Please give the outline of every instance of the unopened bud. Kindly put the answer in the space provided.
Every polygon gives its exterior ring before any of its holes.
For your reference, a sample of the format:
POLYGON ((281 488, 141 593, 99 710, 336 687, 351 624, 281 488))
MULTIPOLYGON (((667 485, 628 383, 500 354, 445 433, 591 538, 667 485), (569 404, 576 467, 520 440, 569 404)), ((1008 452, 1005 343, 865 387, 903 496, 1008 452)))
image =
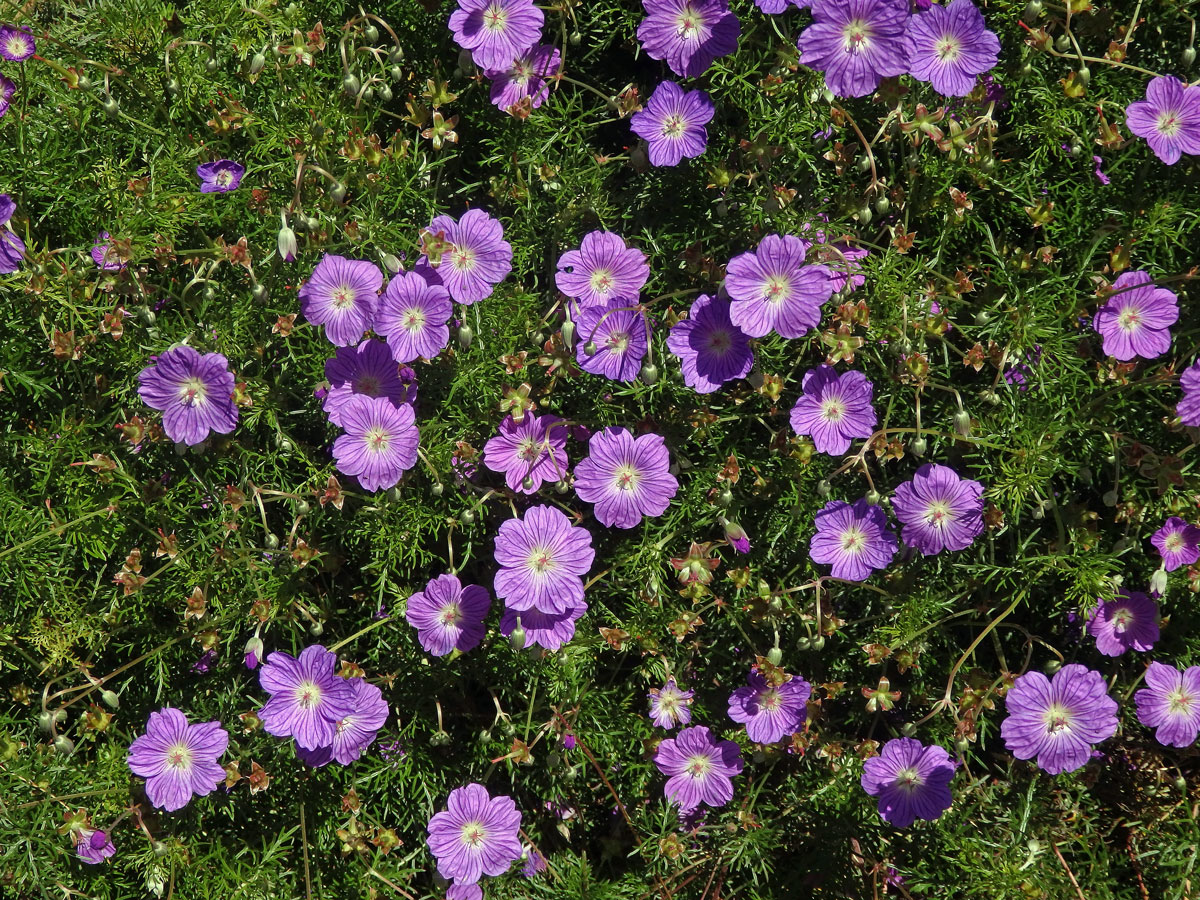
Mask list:
POLYGON ((444 485, 440 482, 434 484, 431 488, 431 494, 435 497, 439 497, 443 495, 444 489, 444 485))
POLYGON ((774 666, 779 666, 782 661, 782 651, 780 647, 774 646, 769 650, 766 658, 769 663, 774 666))
POLYGON ((255 75, 261 72, 265 66, 266 58, 262 52, 257 52, 252 58, 250 62, 249 69, 250 74, 255 75))
POLYGON ((522 626, 519 615, 515 625, 509 636, 509 642, 513 649, 518 651, 523 649, 526 644, 526 633, 522 626))
POLYGON ((523 478, 522 483, 522 489, 525 491, 533 491, 533 482, 532 477, 528 475, 523 478))
POLYGON ((953 421, 955 431, 963 437, 967 437, 970 433, 971 427, 971 422, 969 414, 965 410, 961 409, 954 415, 953 421))
POLYGON ((927 452, 927 440, 922 436, 918 436, 909 442, 909 450, 914 456, 921 457, 927 452))
POLYGON ((298 243, 295 231, 284 222, 278 234, 277 243, 277 247, 279 255, 285 262, 293 262, 298 253, 298 243))
POLYGON ((345 95, 352 98, 357 97, 361 87, 361 83, 358 77, 352 73, 348 73, 343 77, 342 84, 342 88, 345 95))
POLYGON ((111 709, 119 709, 119 696, 113 691, 109 689, 106 689, 101 692, 100 696, 103 703, 111 709))
POLYGON ((872 488, 866 494, 864 498, 869 505, 874 506, 879 504, 881 500, 881 495, 876 489, 872 488))
POLYGON ((817 483, 816 490, 817 494, 821 497, 827 497, 830 495, 832 487, 830 482, 826 479, 822 479, 817 483))
POLYGON ((811 639, 811 648, 815 651, 820 651, 824 648, 826 641, 825 637, 822 635, 818 635, 811 639))
MULTIPOLYGON (((1186 71, 1192 67, 1196 60, 1197 52, 1195 46, 1188 46, 1182 51, 1180 60, 1181 68, 1186 71)), ((82 78, 80 81, 82 87, 82 78)))
POLYGON ((263 303, 269 298, 269 292, 266 286, 261 283, 257 283, 252 287, 251 294, 253 300, 258 303, 263 303))
POLYGON ((642 366, 639 373, 639 377, 644 384, 651 386, 657 383, 659 376, 658 368, 654 364, 647 363, 642 366))
POLYGON ((731 491, 727 486, 723 486, 717 494, 716 501, 721 507, 729 507, 733 500, 733 495, 731 491))
POLYGON ((336 203, 341 203, 345 200, 347 193, 347 189, 346 185, 337 181, 329 191, 330 198, 336 203))
POLYGON ((562 325, 560 330, 564 346, 569 350, 574 346, 575 336, 575 323, 568 318, 562 325))
POLYGON ((54 738, 53 745, 55 750, 62 755, 68 755, 73 752, 75 745, 71 739, 64 735, 59 735, 54 738))
POLYGON ((379 32, 377 27, 372 23, 364 27, 363 34, 365 40, 370 43, 376 43, 379 39, 379 32))
POLYGON ((457 339, 460 346, 463 350, 469 349, 474 339, 474 333, 471 326, 464 324, 457 329, 457 339))
POLYGON ((472 524, 475 520, 475 514, 472 509, 469 508, 462 511, 459 518, 462 523, 468 525, 472 524))
POLYGON ((917 726, 911 722, 907 722, 902 725, 900 730, 903 737, 912 738, 917 732, 917 726))
POLYGON ((1043 667, 1044 672, 1047 674, 1052 675, 1058 672, 1062 665, 1061 661, 1055 658, 1048 661, 1043 667))
POLYGON ((584 346, 584 352, 586 356, 594 356, 597 351, 597 347, 594 341, 589 340, 584 346))

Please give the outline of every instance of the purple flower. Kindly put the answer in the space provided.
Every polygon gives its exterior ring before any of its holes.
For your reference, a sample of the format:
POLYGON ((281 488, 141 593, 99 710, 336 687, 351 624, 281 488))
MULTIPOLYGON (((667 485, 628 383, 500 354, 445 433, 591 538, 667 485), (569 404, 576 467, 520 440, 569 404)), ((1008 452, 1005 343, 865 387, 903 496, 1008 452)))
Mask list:
POLYGON ((910 74, 919 80, 930 82, 939 93, 949 96, 966 96, 974 88, 977 76, 991 70, 998 62, 1001 44, 995 34, 986 28, 984 17, 970 0, 953 0, 946 6, 934 6, 908 20, 907 47, 910 74))
POLYGON ((495 594, 506 602, 508 609, 518 612, 534 609, 550 615, 566 613, 584 602, 583 575, 587 573, 594 559, 590 533, 582 527, 573 527, 567 516, 555 507, 542 505, 529 508, 522 519, 513 518, 502 523, 495 539, 495 558, 500 567, 495 576, 495 594))
POLYGON ((1174 76, 1165 75, 1150 79, 1146 91, 1146 99, 1132 103, 1126 108, 1126 125, 1132 133, 1146 139, 1152 150, 1161 161, 1168 165, 1176 164, 1183 153, 1200 154, 1200 87, 1186 85, 1174 76))
POLYGON ((755 0, 756 4, 761 11, 768 14, 779 14, 785 12, 789 5, 798 8, 805 8, 811 6, 813 0, 755 0))
POLYGON ((899 738, 886 742, 879 756, 866 759, 860 784, 869 795, 878 797, 878 812, 883 819, 898 828, 907 828, 918 818, 929 821, 935 820, 952 805, 953 800, 949 785, 954 776, 956 767, 945 748, 936 745, 924 746, 916 739, 899 738))
POLYGON ((604 306, 638 303, 640 291, 649 276, 649 267, 641 250, 629 247, 619 235, 605 231, 592 231, 583 237, 580 248, 563 253, 558 262, 555 278, 558 289, 568 296, 577 299, 583 307, 604 306))
POLYGON ((35 44, 30 28, 6 24, 0 27, 0 57, 11 62, 22 62, 33 56, 35 52, 35 44))
POLYGON ((338 723, 355 711, 354 691, 348 682, 335 674, 337 655, 320 645, 311 645, 303 650, 297 659, 284 652, 272 652, 259 672, 260 686, 272 696, 258 712, 267 733, 279 737, 293 737, 300 749, 311 750, 331 746, 337 734, 338 723))
POLYGON ((680 689, 673 677, 669 677, 661 689, 651 689, 648 694, 649 702, 649 713, 654 725, 666 729, 671 729, 677 726, 687 726, 692 719, 691 707, 695 691, 680 689))
POLYGON ((346 433, 335 439, 333 449, 338 471, 355 477, 367 492, 390 488, 398 483, 404 472, 416 464, 419 436, 412 408, 406 404, 398 407, 386 398, 357 395, 347 400, 341 411, 342 425, 346 433))
POLYGON ((485 71, 506 69, 517 57, 536 44, 540 38, 544 17, 542 11, 534 5, 533 0, 458 0, 458 8, 450 15, 449 26, 459 46, 470 51, 474 62, 485 71))
POLYGON ((405 383, 400 375, 398 366, 385 344, 368 338, 355 347, 340 347, 325 364, 325 376, 330 385, 323 398, 323 409, 331 423, 344 427, 344 409, 351 398, 357 396, 385 398, 394 405, 411 404, 415 397, 415 385, 405 383))
POLYGON ((960 550, 970 546, 983 530, 983 485, 976 481, 962 478, 951 468, 935 464, 925 464, 918 469, 912 480, 897 487, 893 499, 893 510, 903 525, 901 537, 906 545, 917 549, 925 556, 935 555, 944 550, 960 550))
POLYGON ((1160 636, 1157 604, 1144 593, 1120 591, 1114 599, 1103 603, 1094 611, 1088 623, 1088 632, 1096 639, 1097 649, 1101 654, 1113 657, 1120 656, 1130 649, 1142 652, 1149 651, 1160 636))
POLYGON ((378 294, 384 277, 378 266, 369 261, 348 259, 337 255, 325 253, 312 274, 299 291, 301 313, 314 325, 325 325, 326 337, 336 346, 347 346, 357 344, 366 332, 374 326, 379 300, 378 294))
POLYGON ((435 235, 441 233, 450 246, 443 256, 436 272, 454 300, 465 305, 470 305, 491 295, 495 286, 511 272, 512 247, 503 237, 503 228, 500 222, 480 209, 470 209, 457 221, 446 215, 435 217, 428 229, 435 235))
POLYGON ((1197 360, 1181 374, 1180 381, 1182 396, 1176 407, 1176 411, 1180 418, 1183 425, 1191 427, 1200 426, 1200 360, 1197 360))
POLYGON ((1151 541, 1158 550, 1162 558, 1164 568, 1169 572, 1186 565, 1195 564, 1200 558, 1200 528, 1178 517, 1173 516, 1167 519, 1163 526, 1151 536, 1151 541))
POLYGON ((538 416, 530 412, 517 423, 510 414, 501 422, 498 435, 488 440, 484 447, 484 465, 491 471, 504 474, 507 486, 513 491, 530 494, 535 493, 545 481, 561 481, 568 473, 568 458, 566 450, 567 428, 560 417, 549 415, 538 416))
POLYGON ((1102 171, 1103 159, 1102 157, 1093 155, 1093 160, 1095 167, 1094 173, 1099 182, 1104 185, 1108 185, 1112 182, 1108 175, 1102 171))
POLYGON ((1005 698, 1007 716, 1001 727, 1001 734, 1009 750, 1020 760, 1036 759, 1038 766, 1051 775, 1080 769, 1091 757, 1092 746, 1112 736, 1117 730, 1117 703, 1109 697, 1103 675, 1080 664, 1065 665, 1055 673, 1052 681, 1040 672, 1030 671, 1017 678, 1005 698))
POLYGON ((698 77, 706 71, 714 59, 735 52, 741 25, 729 9, 727 0, 642 0, 647 15, 638 27, 637 36, 643 48, 651 58, 665 61, 675 74, 685 77, 698 77))
POLYGON ((648 317, 641 306, 632 309, 617 304, 610 307, 592 306, 579 309, 575 314, 578 338, 575 349, 577 362, 584 371, 616 381, 631 382, 637 378, 648 344, 647 325, 648 317), (593 344, 596 351, 589 356, 587 352, 588 344, 593 344))
POLYGON ((862 372, 852 370, 839 375, 833 367, 824 364, 805 373, 802 383, 803 392, 790 413, 791 426, 797 434, 810 436, 818 452, 839 456, 848 450, 853 438, 869 438, 873 433, 878 420, 872 404, 873 385, 862 372))
POLYGON ((385 337, 396 362, 405 363, 421 358, 434 359, 449 342, 449 321, 454 311, 447 289, 441 284, 431 284, 418 272, 401 272, 391 278, 380 300, 373 328, 379 334, 385 337))
POLYGON ((549 651, 555 651, 574 638, 576 623, 589 609, 584 601, 569 600, 565 611, 558 613, 546 613, 536 609, 517 610, 507 605, 501 620, 501 634, 505 637, 509 637, 515 629, 519 620, 522 629, 525 633, 525 646, 539 646, 549 651))
POLYGON ((244 648, 244 663, 247 668, 253 671, 257 669, 264 654, 264 645, 257 631, 247 642, 244 648))
POLYGON ((526 859, 522 869, 522 876, 532 879, 548 869, 548 863, 545 857, 535 847, 528 847, 526 859))
POLYGON ((644 516, 658 517, 664 513, 678 490, 678 480, 669 472, 670 457, 663 438, 656 434, 644 434, 635 438, 627 429, 610 426, 593 435, 588 444, 588 456, 577 465, 575 471, 575 490, 580 499, 595 505, 594 514, 601 523, 609 527, 632 528, 640 524, 644 516))
POLYGON ((91 251, 91 255, 97 267, 103 271, 119 271, 125 267, 125 262, 118 257, 109 245, 110 235, 107 231, 101 231, 98 235, 91 251))
POLYGON ((245 173, 245 167, 239 163, 225 159, 199 165, 196 170, 196 174, 201 180, 200 190, 202 193, 229 192, 238 188, 245 173))
POLYGON ((502 874, 522 855, 519 833, 522 816, 509 796, 491 797, 483 784, 470 784, 450 792, 446 810, 437 813, 429 820, 427 845, 437 861, 437 868, 442 877, 455 880, 460 885, 476 884, 482 875, 494 876, 502 874))
POLYGON ((793 676, 778 685, 769 683, 761 672, 753 669, 748 675, 748 685, 737 689, 729 696, 728 714, 733 721, 745 724, 748 738, 759 743, 769 744, 793 734, 801 728, 807 718, 807 702, 811 694, 811 685, 800 676, 793 676))
POLYGON ((899 547, 896 536, 889 527, 886 514, 880 506, 867 504, 866 499, 860 499, 852 505, 842 501, 831 501, 815 516, 816 532, 810 542, 810 555, 814 562, 832 565, 832 577, 856 581, 865 581, 873 571, 886 569, 899 547))
POLYGON ((1121 362, 1138 357, 1152 359, 1166 353, 1170 346, 1171 337, 1169 327, 1177 321, 1179 315, 1176 296, 1172 291, 1155 286, 1149 274, 1138 269, 1122 273, 1113 283, 1111 295, 1095 314, 1092 326, 1103 336, 1103 351, 1121 362))
POLYGON ((746 376, 752 368, 753 356, 748 336, 733 324, 730 318, 730 302, 702 294, 692 303, 688 319, 682 320, 670 329, 667 342, 669 350, 680 359, 685 383, 699 393, 712 393, 719 389, 725 382, 746 376))
POLYGON ((329 745, 310 750, 297 746, 297 754, 303 763, 318 769, 333 760, 344 766, 355 762, 375 739, 388 717, 388 704, 383 698, 381 688, 360 678, 352 678, 347 681, 352 693, 352 711, 336 722, 336 733, 329 745))
POLYGON ((726 539, 731 546, 739 553, 744 554, 748 554, 750 550, 750 543, 749 536, 745 530, 739 523, 721 517, 720 521, 723 527, 726 539))
POLYGON ((444 656, 455 650, 465 653, 479 645, 485 634, 484 622, 490 607, 490 594, 486 588, 476 585, 464 586, 454 574, 444 574, 428 582, 423 591, 412 594, 407 602, 406 619, 418 632, 418 640, 425 651, 437 656, 444 656))
POLYGON ((557 77, 561 69, 561 57, 558 49, 550 45, 538 45, 520 53, 510 60, 506 66, 489 70, 485 74, 492 79, 490 98, 492 103, 501 110, 512 112, 513 108, 528 98, 533 109, 539 108, 549 95, 550 81, 557 77))
POLYGON ((1155 737, 1160 744, 1182 748, 1187 747, 1194 743, 1200 730, 1200 667, 1192 666, 1183 671, 1157 662, 1151 662, 1145 674, 1146 687, 1135 692, 1134 697, 1139 723, 1156 730, 1155 737))
POLYGON ((6 115, 11 105, 11 99, 15 92, 16 84, 2 74, 0 74, 0 118, 6 115))
POLYGON ((827 86, 835 95, 843 97, 861 97, 872 93, 884 77, 897 76, 907 72, 906 32, 909 24, 908 0, 814 0, 812 7, 814 22, 802 32, 798 40, 802 63, 809 68, 824 72, 827 86))
POLYGON ((631 131, 648 142, 649 163, 656 166, 676 166, 685 158, 696 158, 704 153, 707 141, 706 125, 714 116, 715 108, 708 94, 702 90, 686 91, 674 82, 664 81, 657 86, 643 109, 632 116, 630 122, 631 131))
POLYGON ((741 772, 744 765, 738 745, 732 741, 715 739, 708 728, 703 726, 684 727, 675 737, 662 740, 655 752, 654 761, 660 771, 668 777, 664 790, 666 798, 677 803, 681 813, 691 812, 702 804, 715 808, 722 806, 733 797, 732 778, 741 772))
POLYGON ((163 426, 170 440, 193 446, 201 443, 213 432, 226 435, 234 430, 239 414, 232 397, 236 385, 226 357, 218 353, 199 354, 193 347, 182 345, 165 351, 138 374, 139 396, 150 407, 163 412, 163 426))
POLYGON ((77 832, 75 848, 77 857, 87 864, 100 864, 105 859, 112 857, 116 851, 109 834, 103 831, 84 828, 77 832))
POLYGON ((153 806, 171 812, 184 807, 193 796, 205 796, 225 779, 225 771, 216 761, 227 749, 229 736, 218 721, 190 725, 186 716, 178 709, 166 707, 150 714, 145 734, 138 737, 130 745, 127 762, 132 773, 144 777, 146 794, 153 806))
POLYGON ((453 882, 446 888, 446 900, 483 900, 483 894, 482 889, 477 883, 467 884, 453 882))
POLYGON ((832 296, 833 273, 823 265, 805 265, 805 246, 798 237, 773 234, 763 238, 756 250, 739 255, 729 262, 724 287, 733 301, 730 313, 732 322, 750 337, 762 337, 773 330, 786 339, 800 337, 820 324, 821 306, 832 296))

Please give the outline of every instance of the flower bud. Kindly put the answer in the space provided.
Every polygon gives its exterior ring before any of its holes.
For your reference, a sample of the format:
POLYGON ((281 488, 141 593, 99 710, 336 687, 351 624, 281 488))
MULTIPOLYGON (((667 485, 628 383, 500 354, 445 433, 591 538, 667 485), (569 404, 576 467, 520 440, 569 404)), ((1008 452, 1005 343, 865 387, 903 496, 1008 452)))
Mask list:
POLYGON ((526 491, 532 491, 533 487, 533 481, 531 477, 527 475, 523 478, 522 483, 522 489, 526 491))
POLYGON ((251 294, 254 301, 258 303, 265 303, 269 296, 269 292, 265 285, 261 283, 256 283, 252 288, 251 294))
POLYGON ((909 738, 914 737, 917 732, 917 726, 911 722, 905 722, 900 729, 902 736, 909 738))
POLYGON ((816 491, 819 496, 824 498, 830 495, 832 487, 830 482, 826 479, 821 479, 816 486, 816 491))
POLYGON ((1081 84, 1086 85, 1090 82, 1091 75, 1090 70, 1087 66, 1081 66, 1076 72, 1076 78, 1081 84))
POLYGON ((461 522, 466 525, 472 524, 475 520, 475 514, 472 509, 468 508, 468 509, 463 510, 459 517, 461 522))
POLYGON ((965 410, 961 409, 955 413, 953 420, 954 430, 963 437, 969 436, 971 428, 971 422, 969 414, 965 410))
POLYGON ((343 203, 347 194, 347 189, 344 183, 338 182, 337 181, 329 191, 330 198, 336 203, 343 203))
POLYGON ((393 64, 397 64, 403 61, 405 55, 402 47, 396 46, 389 51, 388 58, 389 62, 393 64))
POLYGON ((1057 658, 1053 658, 1046 663, 1043 667, 1044 672, 1049 675, 1053 675, 1060 670, 1062 664, 1057 658))
POLYGON ((766 658, 769 663, 774 666, 779 666, 782 661, 782 652, 780 647, 774 646, 769 650, 766 658))
POLYGON ((890 209, 890 200, 886 195, 882 195, 875 201, 875 211, 881 215, 886 215, 890 209))
POLYGON ((1043 13, 1043 3, 1039 0, 1031 0, 1026 5, 1023 15, 1023 19, 1028 23, 1034 22, 1043 13))
POLYGON ((219 66, 216 56, 209 56, 205 61, 204 66, 207 73, 215 73, 219 66))
POLYGON ((431 494, 435 497, 439 497, 443 495, 444 489, 444 485, 440 482, 434 484, 431 488, 431 494))
POLYGON ((85 75, 80 75, 77 80, 77 85, 80 90, 89 90, 92 88, 93 84, 90 78, 85 75))
POLYGON ((363 32, 363 36, 366 41, 370 43, 376 43, 379 39, 379 32, 377 27, 372 23, 364 27, 363 32))
POLYGON ((914 456, 921 457, 927 452, 927 440, 922 436, 918 436, 909 442, 909 450, 914 456))
MULTIPOLYGON (((1186 71, 1191 68, 1195 62, 1197 54, 1195 46, 1189 46, 1182 51, 1180 61, 1181 68, 1186 71)), ((82 88, 82 77, 79 84, 82 88)))
POLYGON ((659 373, 657 367, 650 363, 646 363, 640 368, 639 376, 642 382, 650 387, 658 382, 659 373))
POLYGON ((733 495, 728 486, 723 486, 718 493, 716 497, 716 502, 723 507, 729 507, 733 500, 733 495))
POLYGON ((54 728, 54 720, 52 714, 48 712, 42 712, 38 717, 38 726, 41 731, 48 735, 52 733, 54 728))
POLYGON ((244 662, 247 668, 254 671, 258 666, 264 654, 264 645, 257 631, 247 642, 244 649, 244 662))
POLYGON ((101 692, 100 696, 103 703, 111 709, 119 709, 119 696, 113 691, 109 689, 106 689, 101 692))
POLYGON ((285 220, 278 234, 277 243, 277 247, 279 255, 285 262, 293 262, 298 253, 298 243, 295 231, 287 225, 285 220))
POLYGON ((356 98, 361 88, 361 83, 357 75, 348 72, 343 78, 342 83, 342 88, 343 92, 347 97, 356 98))
POLYGON ((152 841, 152 850, 156 857, 164 857, 168 851, 168 846, 163 842, 158 840, 152 841))
POLYGON ((102 108, 106 114, 113 118, 117 117, 119 113, 119 104, 117 100, 108 94, 101 102, 102 108))
POLYGON ((252 58, 249 65, 249 70, 250 74, 255 75, 261 72, 265 66, 266 60, 265 55, 261 52, 257 52, 252 58))
POLYGON ((62 755, 68 755, 73 752, 75 746, 72 740, 66 736, 60 734, 54 738, 53 745, 55 750, 62 755))
POLYGON ((822 635, 818 635, 811 639, 811 648, 815 651, 821 651, 824 647, 827 639, 822 635))
POLYGON ((390 275, 394 275, 399 273, 402 269, 402 265, 399 259, 394 254, 386 253, 381 258, 381 262, 390 275))
POLYGON ((523 649, 526 644, 526 633, 521 624, 520 616, 518 616, 514 627, 509 636, 509 642, 513 649, 518 651, 523 649))
POLYGON ((457 339, 460 346, 463 350, 469 349, 473 341, 474 335, 473 329, 468 325, 464 324, 457 329, 457 339))
POLYGON ((744 554, 748 553, 750 549, 750 541, 747 533, 737 522, 726 520, 722 520, 726 539, 737 552, 744 554))
POLYGON ((806 636, 802 636, 797 639, 796 645, 798 649, 803 650, 811 649, 811 639, 806 636))
POLYGON ((1159 567, 1153 574, 1150 580, 1149 589, 1152 594, 1160 597, 1164 595, 1166 591, 1168 582, 1167 574, 1165 568, 1159 567))
POLYGON ((584 352, 586 356, 594 356, 597 351, 597 347, 594 341, 589 340, 584 346, 584 352))
POLYGON ((954 746, 957 753, 961 754, 966 752, 969 748, 969 741, 965 738, 960 738, 955 741, 954 746))
POLYGON ((385 84, 386 85, 380 85, 376 91, 376 95, 379 101, 383 103, 389 103, 393 98, 393 93, 392 88, 385 84))
POLYGON ((404 79, 404 73, 401 67, 397 65, 393 65, 388 70, 388 74, 392 81, 398 83, 404 79))
POLYGON ((869 505, 874 506, 879 504, 881 500, 881 495, 876 489, 872 488, 866 494, 864 498, 869 505))
POLYGON ((568 318, 562 325, 560 330, 564 346, 569 350, 574 346, 575 336, 575 323, 568 318))
POLYGON ((310 624, 309 631, 313 637, 320 637, 324 631, 324 625, 319 621, 315 621, 310 624))
POLYGON ((1118 501, 1118 495, 1116 489, 1105 492, 1102 497, 1102 500, 1105 505, 1109 507, 1115 507, 1118 501))

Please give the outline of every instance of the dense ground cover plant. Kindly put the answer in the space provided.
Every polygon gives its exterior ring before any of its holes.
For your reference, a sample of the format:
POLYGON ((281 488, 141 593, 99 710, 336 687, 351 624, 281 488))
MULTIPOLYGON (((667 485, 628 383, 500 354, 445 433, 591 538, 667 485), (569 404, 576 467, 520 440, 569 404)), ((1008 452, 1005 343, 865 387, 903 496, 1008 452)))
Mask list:
POLYGON ((0 339, 0 587, 0 895, 19 897, 752 897, 1195 897, 1200 673, 1198 662, 1200 345, 1194 282, 1200 251, 1200 105, 1192 2, 806 0, 474 0, 389 3, 33 2, 0 13, 0 297, 8 325, 0 339))

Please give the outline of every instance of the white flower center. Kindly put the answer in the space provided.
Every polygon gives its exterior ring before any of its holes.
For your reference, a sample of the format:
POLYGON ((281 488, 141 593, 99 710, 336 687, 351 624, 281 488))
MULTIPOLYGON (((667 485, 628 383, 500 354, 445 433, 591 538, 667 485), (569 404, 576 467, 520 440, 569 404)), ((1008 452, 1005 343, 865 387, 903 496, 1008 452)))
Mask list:
POLYGON ((597 268, 592 273, 589 280, 590 286, 593 291, 600 293, 608 293, 614 282, 613 274, 610 269, 602 268, 597 268))
POLYGON ((1043 720, 1047 734, 1055 734, 1070 730, 1074 714, 1061 703, 1054 702, 1049 705, 1043 713, 1043 720))
POLYGON ((630 464, 626 463, 618 467, 614 474, 614 484, 619 490, 626 491, 633 490, 637 485, 640 479, 640 475, 634 467, 630 464))
POLYGON ((424 311, 418 308, 409 308, 404 311, 402 318, 402 327, 412 335, 423 329, 426 322, 426 316, 424 311))
POLYGON ((350 285, 342 284, 334 288, 331 295, 333 304, 336 309, 345 309, 353 305, 356 295, 354 290, 350 285))
POLYGON ((442 607, 439 612, 438 619, 443 626, 458 626, 463 618, 462 610, 459 604, 455 602, 451 602, 442 607))
POLYGON ((180 742, 169 746, 166 753, 166 762, 168 766, 174 769, 185 769, 190 768, 192 756, 189 748, 180 742))
POLYGON ((864 546, 866 541, 866 535, 864 531, 856 526, 850 526, 845 529, 841 536, 842 551, 856 554, 860 552, 864 546))
POLYGON ((923 784, 924 780, 918 771, 915 767, 905 767, 896 771, 894 786, 907 792, 912 793, 923 784))
POLYGON ((1124 633, 1134 621, 1135 617, 1131 609, 1127 607, 1120 607, 1113 613, 1114 629, 1117 633, 1124 633))
POLYGON ((670 138, 678 138, 682 136, 686 127, 685 119, 678 113, 672 113, 664 118, 662 126, 662 136, 670 138))
POLYGON ((483 19, 485 27, 492 32, 502 32, 505 28, 507 21, 508 14, 501 4, 497 2, 489 5, 484 12, 483 19))
POLYGON ((764 293, 764 299, 772 303, 779 303, 790 297, 792 289, 791 279, 784 275, 770 275, 765 281, 763 289, 764 293))
POLYGON ((1141 312, 1136 306, 1126 306, 1122 308, 1118 318, 1119 327, 1126 332, 1132 332, 1137 330, 1141 325, 1141 312))
POLYGON ((771 688, 762 692, 759 697, 759 703, 760 709, 769 713, 777 712, 782 707, 782 697, 778 690, 771 688))
POLYGON ((1184 540, 1182 536, 1179 532, 1172 532, 1165 538, 1165 547, 1168 552, 1178 552, 1184 548, 1184 540))
POLYGON ((821 405, 821 417, 826 421, 832 423, 837 423, 844 419, 846 414, 846 407, 840 398, 832 398, 823 401, 821 405))
POLYGON ((375 453, 381 453, 385 452, 390 442, 390 436, 384 428, 378 425, 375 425, 368 429, 364 436, 366 445, 368 450, 375 453))
POLYGON ((843 45, 845 52, 855 54, 868 49, 871 32, 870 25, 863 19, 852 19, 843 28, 843 45))
POLYGON ((712 760, 707 754, 698 754, 688 757, 687 761, 686 772, 694 778, 701 778, 709 774, 712 768, 712 760))
POLYGON ((1193 703, 1195 698, 1191 695, 1187 693, 1181 688, 1177 688, 1167 694, 1168 709, 1171 714, 1178 715, 1185 715, 1191 712, 1193 703))
POLYGON ((537 574, 543 574, 554 569, 555 565, 551 551, 548 547, 540 546, 534 548, 530 553, 527 562, 530 569, 537 574))
POLYGON ((936 53, 940 62, 945 63, 952 63, 958 60, 962 51, 962 46, 958 38, 948 33, 941 36, 936 45, 936 53))
POLYGON ((466 823, 461 826, 460 839, 464 846, 473 849, 477 849, 481 847, 487 838, 487 830, 483 822, 477 821, 472 821, 466 823))
POLYGON ((1177 135, 1182 128, 1183 124, 1182 118, 1178 110, 1166 110, 1159 113, 1155 126, 1156 130, 1162 135, 1166 137, 1173 137, 1177 135))
POLYGON ((688 40, 698 40, 703 24, 703 17, 692 7, 691 3, 687 3, 677 17, 677 33, 679 37, 688 40))
POLYGON ((182 380, 179 387, 179 399, 181 404, 185 406, 197 407, 203 405, 207 397, 207 386, 201 378, 195 376, 182 380))
POLYGON ((937 500, 929 503, 925 512, 924 517, 927 524, 940 528, 949 524, 954 518, 948 501, 944 500, 937 500))
POLYGON ((629 333, 621 331, 613 331, 608 337, 606 341, 606 346, 611 352, 618 353, 624 353, 628 348, 630 341, 630 337, 629 333))
POLYGON ((313 680, 305 679, 298 684, 295 690, 296 701, 301 708, 306 710, 314 708, 320 703, 322 694, 320 687, 313 680))
POLYGON ((531 437, 525 437, 518 444, 517 456, 523 461, 532 463, 539 457, 539 449, 536 442, 531 437))

